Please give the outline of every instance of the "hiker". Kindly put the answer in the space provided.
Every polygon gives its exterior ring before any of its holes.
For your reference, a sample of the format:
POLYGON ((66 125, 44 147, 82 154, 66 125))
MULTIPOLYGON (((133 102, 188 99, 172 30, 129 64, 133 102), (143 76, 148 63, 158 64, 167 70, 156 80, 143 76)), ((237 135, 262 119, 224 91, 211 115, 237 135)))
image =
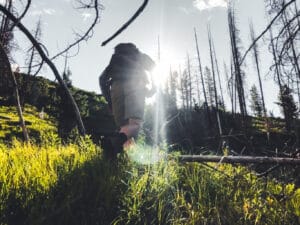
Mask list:
POLYGON ((146 72, 151 72, 155 65, 154 61, 147 55, 140 52, 138 48, 132 43, 122 43, 117 45, 109 64, 99 78, 100 85, 103 96, 105 97, 111 110, 116 124, 119 130, 118 130, 117 134, 110 137, 105 137, 103 141, 102 146, 105 152, 110 151, 110 154, 116 155, 124 150, 123 148, 131 145, 133 138, 136 139, 142 125, 144 112, 145 98, 154 94, 153 82, 151 91, 145 86, 150 83, 146 72))

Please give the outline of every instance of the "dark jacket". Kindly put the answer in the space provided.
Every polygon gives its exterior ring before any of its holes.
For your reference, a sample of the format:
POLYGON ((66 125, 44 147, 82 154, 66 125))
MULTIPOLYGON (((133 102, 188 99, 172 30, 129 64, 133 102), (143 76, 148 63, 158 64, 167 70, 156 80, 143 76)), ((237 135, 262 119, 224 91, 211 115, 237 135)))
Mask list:
POLYGON ((142 53, 132 44, 128 43, 129 44, 120 44, 115 48, 115 52, 112 57, 109 64, 105 69, 99 78, 100 87, 103 95, 111 106, 110 91, 110 87, 112 83, 117 80, 125 81, 133 79, 134 80, 143 80, 147 84, 147 76, 146 71, 152 70, 155 65, 154 61, 147 55, 142 53))

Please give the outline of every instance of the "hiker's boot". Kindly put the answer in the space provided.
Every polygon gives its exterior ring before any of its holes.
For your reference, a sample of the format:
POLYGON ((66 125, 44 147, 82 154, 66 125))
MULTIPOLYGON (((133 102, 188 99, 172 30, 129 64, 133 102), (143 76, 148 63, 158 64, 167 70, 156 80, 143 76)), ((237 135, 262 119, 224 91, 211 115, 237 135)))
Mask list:
POLYGON ((107 137, 102 137, 101 140, 101 146, 103 150, 104 157, 108 159, 112 159, 113 160, 117 158, 117 154, 124 152, 123 145, 127 140, 127 136, 123 133, 115 133, 117 134, 113 134, 113 136, 107 137))
POLYGON ((124 144, 127 140, 127 136, 123 133, 119 133, 114 136, 110 138, 113 149, 114 154, 117 155, 118 153, 122 153, 124 151, 123 146, 124 144))
POLYGON ((108 159, 112 159, 116 157, 113 151, 113 146, 109 137, 107 137, 103 136, 103 138, 102 136, 100 140, 101 142, 101 146, 103 150, 103 154, 104 158, 108 159))

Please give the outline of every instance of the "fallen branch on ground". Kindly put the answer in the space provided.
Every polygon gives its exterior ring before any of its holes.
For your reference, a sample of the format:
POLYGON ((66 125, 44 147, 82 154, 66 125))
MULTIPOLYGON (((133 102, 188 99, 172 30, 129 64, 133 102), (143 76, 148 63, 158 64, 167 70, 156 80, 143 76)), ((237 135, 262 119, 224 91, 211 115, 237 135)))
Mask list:
POLYGON ((300 158, 293 158, 273 157, 266 157, 246 156, 222 156, 202 155, 182 155, 177 157, 180 162, 210 162, 225 163, 236 164, 234 163, 247 164, 253 163, 262 164, 287 164, 300 165, 300 158))

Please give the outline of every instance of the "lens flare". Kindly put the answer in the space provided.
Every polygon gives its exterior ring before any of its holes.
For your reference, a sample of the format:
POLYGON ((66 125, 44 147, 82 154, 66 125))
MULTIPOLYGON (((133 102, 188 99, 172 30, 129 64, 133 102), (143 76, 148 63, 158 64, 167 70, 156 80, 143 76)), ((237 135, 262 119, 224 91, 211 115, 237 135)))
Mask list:
POLYGON ((158 163, 166 160, 167 156, 166 152, 163 151, 158 148, 153 147, 148 145, 142 144, 136 144, 136 145, 128 150, 127 153, 130 160, 139 164, 145 165, 158 163))

